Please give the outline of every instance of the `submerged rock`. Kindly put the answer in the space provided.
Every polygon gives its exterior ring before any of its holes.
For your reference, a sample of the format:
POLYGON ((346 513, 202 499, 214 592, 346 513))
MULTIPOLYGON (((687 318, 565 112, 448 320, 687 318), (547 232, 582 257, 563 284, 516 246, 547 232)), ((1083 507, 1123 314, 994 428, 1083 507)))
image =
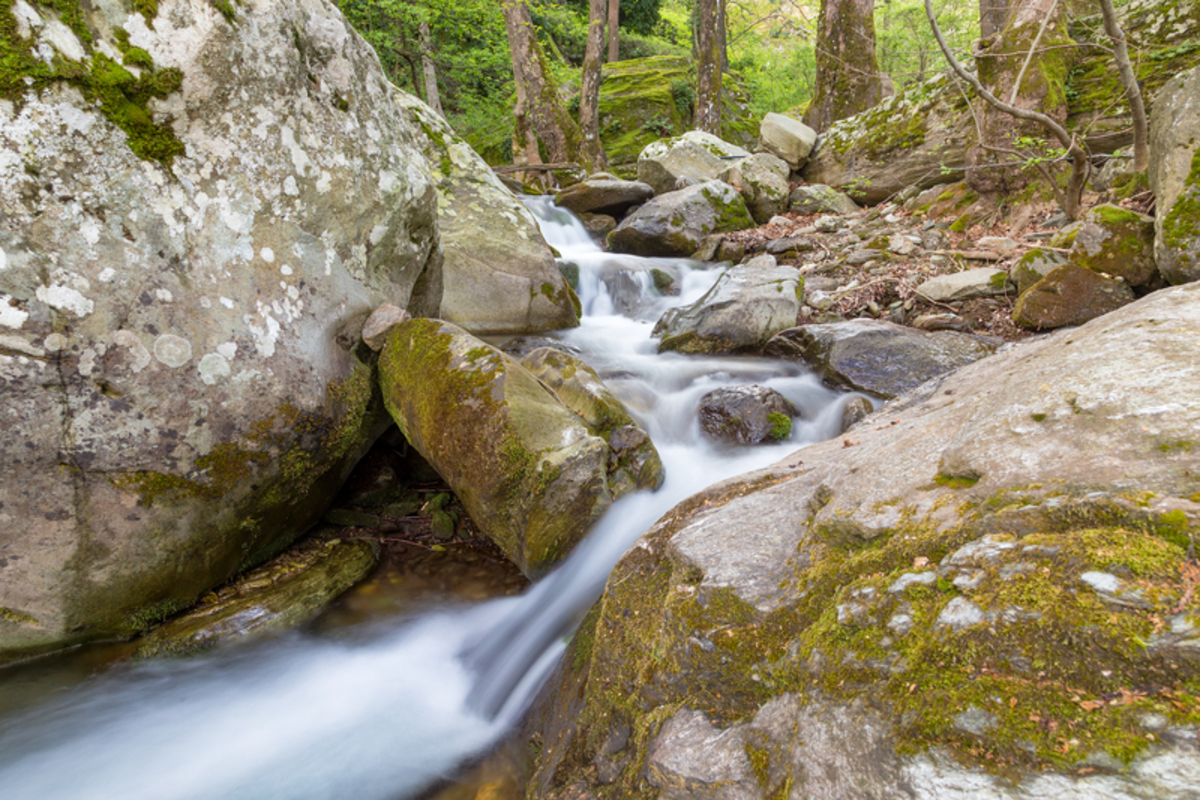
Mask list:
POLYGON ((749 445, 782 441, 790 436, 792 426, 791 419, 799 414, 793 404, 777 391, 762 386, 748 385, 720 388, 704 395, 700 400, 699 414, 701 429, 709 438, 728 443, 749 445))
POLYGON ((646 256, 686 257, 696 251, 704 237, 715 232, 740 230, 754 226, 743 199, 734 188, 720 181, 711 180, 707 182, 657 196, 634 211, 607 238, 609 249, 615 252, 646 256))
POLYGON ((723 273, 711 289, 691 306, 669 310, 656 324, 652 335, 660 336, 659 352, 674 351, 686 353, 732 353, 753 351, 761 348, 776 333, 794 325, 799 311, 802 280, 796 267, 777 265, 773 256, 758 256, 745 264, 733 267, 723 273))
POLYGON ((294 627, 308 620, 344 592, 363 579, 379 560, 379 545, 368 538, 308 542, 289 551, 203 598, 199 605, 143 637, 135 655, 141 657, 188 654, 237 641, 245 641, 294 627))
POLYGON ((830 385, 858 390, 887 399, 901 395, 930 379, 954 370, 992 354, 996 346, 969 334, 950 331, 926 332, 884 321, 856 319, 851 321, 801 326, 783 331, 769 341, 763 353, 770 356, 804 361, 830 385))

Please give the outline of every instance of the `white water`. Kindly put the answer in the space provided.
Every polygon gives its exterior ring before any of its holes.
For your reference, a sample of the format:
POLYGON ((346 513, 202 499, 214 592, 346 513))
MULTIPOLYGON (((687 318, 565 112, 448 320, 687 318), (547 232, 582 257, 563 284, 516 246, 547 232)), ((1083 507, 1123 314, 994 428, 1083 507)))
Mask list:
MULTIPOLYGON (((648 431, 662 456, 668 479, 661 490, 619 500, 569 560, 521 596, 377 624, 328 642, 300 634, 197 658, 146 663, 115 669, 47 702, 0 721, 0 796, 8 800, 250 800, 265 798, 383 800, 410 797, 500 740, 524 711, 565 647, 564 638, 596 599, 613 564, 674 503, 718 480, 773 463, 797 447, 838 434, 843 401, 795 365, 756 359, 656 355, 649 324, 666 306, 698 299, 717 277, 676 260, 654 260, 657 265, 681 270, 683 291, 678 298, 649 298, 635 313, 643 322, 611 314, 614 302, 599 276, 613 276, 615 267, 645 268, 647 260, 601 254, 574 218, 537 200, 531 204, 550 243, 581 268, 580 293, 586 312, 582 326, 560 337, 581 348, 648 431), (696 419, 699 397, 718 385, 756 382, 782 392, 802 411, 789 442, 736 450, 716 447, 702 439, 696 419)), ((649 287, 648 275, 634 278, 649 287)))

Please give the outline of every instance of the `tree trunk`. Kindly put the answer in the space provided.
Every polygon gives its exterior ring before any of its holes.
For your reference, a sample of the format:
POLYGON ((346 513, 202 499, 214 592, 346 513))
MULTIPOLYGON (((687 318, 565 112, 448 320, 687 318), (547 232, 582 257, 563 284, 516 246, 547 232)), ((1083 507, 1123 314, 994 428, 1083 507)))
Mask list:
POLYGON ((1148 127, 1145 107, 1137 79, 1129 57, 1125 35, 1119 25, 1112 0, 1100 0, 1100 4, 1106 32, 1112 42, 1114 59, 1130 106, 1133 123, 1133 143, 1134 157, 1133 170, 1139 172, 1148 169, 1148 127))
POLYGON ((607 62, 610 63, 620 60, 619 53, 619 14, 620 0, 608 0, 607 38, 608 42, 607 62))
MULTIPOLYGON (((1017 108, 1038 110, 1061 124, 1066 118, 1065 84, 1069 70, 1071 49, 1058 46, 1071 43, 1067 31, 1065 5, 1059 0, 1011 0, 1004 30, 990 41, 981 41, 975 57, 979 82, 994 95, 1017 108)), ((1015 118, 987 103, 976 101, 979 143, 967 151, 968 164, 976 168, 968 170, 967 183, 981 195, 1004 196, 1020 190, 1038 178, 1037 172, 1018 166, 987 166, 1022 160, 1030 148, 1017 146, 1017 139, 1023 137, 1045 138, 1040 124, 1015 118)))
POLYGON ((981 35, 981 39, 989 39, 1004 30, 1008 7, 1007 0, 979 0, 979 12, 981 35))
POLYGON ((719 14, 719 0, 696 0, 696 32, 698 77, 694 118, 694 128, 720 136, 720 113, 721 69, 720 38, 718 34, 719 14))
POLYGON ((437 81, 436 67, 432 57, 432 38, 429 23, 423 20, 419 23, 420 53, 425 89, 426 103, 435 113, 444 118, 445 115, 440 102, 440 96, 437 81))
MULTIPOLYGON (((520 122, 522 117, 544 146, 550 160, 556 162, 574 161, 578 156, 581 136, 578 126, 559 101, 555 81, 547 66, 545 56, 538 42, 528 9, 523 0, 502 0, 503 12, 512 61, 520 114, 514 113, 520 122)), ((528 153, 528 136, 523 143, 523 150, 528 153)))
POLYGON ((726 14, 727 4, 726 0, 718 0, 718 25, 717 32, 719 41, 720 61, 720 68, 723 73, 728 73, 729 69, 728 58, 727 33, 727 16, 726 14))
POLYGON ((606 0, 589 0, 589 19, 588 34, 582 71, 582 82, 579 121, 582 137, 580 148, 580 159, 587 163, 590 170, 599 171, 605 167, 605 154, 600 141, 598 106, 605 33, 606 0))
POLYGON ((881 78, 877 61, 874 22, 874 0, 822 0, 818 21, 815 53, 816 69, 816 87, 814 96, 804 116, 804 122, 819 132, 825 130, 834 122, 852 116, 877 104, 882 98, 881 78))

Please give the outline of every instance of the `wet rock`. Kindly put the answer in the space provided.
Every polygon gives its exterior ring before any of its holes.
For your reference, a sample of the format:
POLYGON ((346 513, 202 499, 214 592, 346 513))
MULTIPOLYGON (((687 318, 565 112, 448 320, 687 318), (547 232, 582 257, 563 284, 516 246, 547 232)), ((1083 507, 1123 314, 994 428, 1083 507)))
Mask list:
POLYGON ((742 148, 724 141, 711 134, 696 130, 692 130, 678 137, 654 142, 646 146, 638 158, 638 179, 654 188, 655 195, 659 195, 675 191, 680 179, 689 179, 699 182, 707 182, 716 179, 729 165, 725 158, 734 156, 749 157, 750 153, 742 148))
POLYGON ((811 128, 800 121, 790 117, 772 112, 768 112, 761 122, 759 135, 761 147, 784 161, 792 171, 798 171, 804 166, 817 139, 817 133, 811 128))
POLYGON ((952 332, 929 333, 882 321, 858 319, 840 323, 808 325, 781 332, 768 343, 763 353, 776 357, 804 361, 830 384, 857 390, 885 398, 895 397, 934 377, 951 371, 990 355, 995 347, 971 335, 952 332))
POLYGON ((506 354, 518 359, 540 348, 552 348, 578 357, 583 352, 577 347, 564 341, 543 336, 519 336, 508 340, 500 349, 506 354))
POLYGON ((776 391, 763 386, 750 385, 721 388, 705 394, 700 401, 699 414, 701 429, 709 438, 727 443, 749 445, 781 441, 788 438, 791 432, 791 418, 799 415, 793 404, 776 391))
POLYGON ((789 211, 801 214, 851 214, 859 210, 859 206, 847 195, 823 184, 810 184, 797 187, 789 197, 789 211))
POLYGON ((1200 279, 1200 151, 1200 116, 1196 112, 1200 89, 1200 68, 1194 68, 1171 79, 1155 97, 1155 109, 1150 128, 1150 151, 1149 182, 1156 198, 1155 257, 1159 271, 1173 285, 1200 279))
POLYGON ((732 186, 741 193, 754 220, 763 225, 771 218, 786 210, 788 201, 788 168, 786 163, 770 153, 757 153, 746 158, 736 160, 718 175, 718 179, 732 186))
POLYGON ((1133 301, 1133 291, 1124 283, 1110 279, 1071 263, 1066 263, 1054 269, 1018 298, 1013 310, 1013 319, 1019 326, 1035 329, 1049 329, 1071 325, 1078 325, 1113 311, 1133 301))
POLYGON ((236 641, 246 641, 294 627, 308 620, 341 594, 364 578, 379 560, 379 546, 368 538, 307 542, 204 597, 199 605, 143 637, 135 656, 146 657, 189 654, 236 641))
POLYGON ((612 231, 617 227, 618 223, 614 217, 606 214, 584 212, 578 216, 589 234, 598 239, 604 239, 612 231))
POLYGON ((841 432, 845 432, 874 411, 874 404, 866 398, 861 396, 853 396, 848 399, 843 407, 841 419, 841 432))
POLYGON ((742 197, 728 184, 715 180, 657 196, 626 217, 619 227, 607 236, 610 251, 646 256, 686 257, 695 252, 706 235, 716 232, 740 230, 754 225, 742 197))
POLYGON ((650 185, 640 181, 626 181, 604 174, 592 176, 581 182, 568 187, 559 192, 555 199, 557 205, 579 215, 590 212, 620 217, 631 207, 649 200, 655 193, 650 185))
POLYGON ((793 267, 776 265, 774 257, 760 256, 726 271, 706 294, 691 306, 669 310, 656 324, 652 335, 660 336, 659 351, 674 351, 688 353, 732 353, 753 351, 762 347, 776 333, 794 325, 800 305, 797 295, 800 281, 799 272, 793 267))
POLYGON ((1016 283, 1018 294, 1022 295, 1055 268, 1067 262, 1066 255, 1057 250, 1038 247, 1031 249, 1022 256, 1012 268, 1011 279, 1016 283))
POLYGON ((934 302, 948 302, 989 297, 1006 294, 1009 290, 1008 274, 1003 270, 988 268, 977 268, 931 278, 919 285, 916 290, 922 296, 934 302))

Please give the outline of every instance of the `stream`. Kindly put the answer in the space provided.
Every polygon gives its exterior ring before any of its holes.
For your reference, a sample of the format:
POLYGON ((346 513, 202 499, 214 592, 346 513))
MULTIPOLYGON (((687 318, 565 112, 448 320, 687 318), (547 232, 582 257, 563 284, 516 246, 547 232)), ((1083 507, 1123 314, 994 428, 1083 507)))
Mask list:
MULTIPOLYGON (((578 220, 541 197, 528 200, 548 242, 579 269, 579 294, 585 310, 582 325, 554 336, 579 349, 651 436, 663 460, 667 479, 660 491, 621 498, 562 566, 518 596, 388 615, 332 631, 312 629, 186 659, 118 663, 84 678, 35 689, 4 684, 15 672, 0 669, 0 794, 7 800, 211 800, 273 798, 388 800, 412 797, 499 742, 521 717, 563 652, 574 627, 601 593, 610 569, 643 532, 676 503, 713 482, 774 463, 798 447, 838 435, 846 396, 833 393, 800 365, 757 358, 659 355, 650 328, 667 307, 692 303, 711 287, 718 274, 693 261, 610 255, 597 249, 578 220), (720 386, 752 383, 771 387, 792 401, 800 412, 788 441, 739 449, 716 445, 702 437, 696 415, 700 396, 720 386), (653 268, 677 277, 678 296, 656 295, 653 268)), ((20 667, 26 677, 37 669, 37 662, 20 667)))

